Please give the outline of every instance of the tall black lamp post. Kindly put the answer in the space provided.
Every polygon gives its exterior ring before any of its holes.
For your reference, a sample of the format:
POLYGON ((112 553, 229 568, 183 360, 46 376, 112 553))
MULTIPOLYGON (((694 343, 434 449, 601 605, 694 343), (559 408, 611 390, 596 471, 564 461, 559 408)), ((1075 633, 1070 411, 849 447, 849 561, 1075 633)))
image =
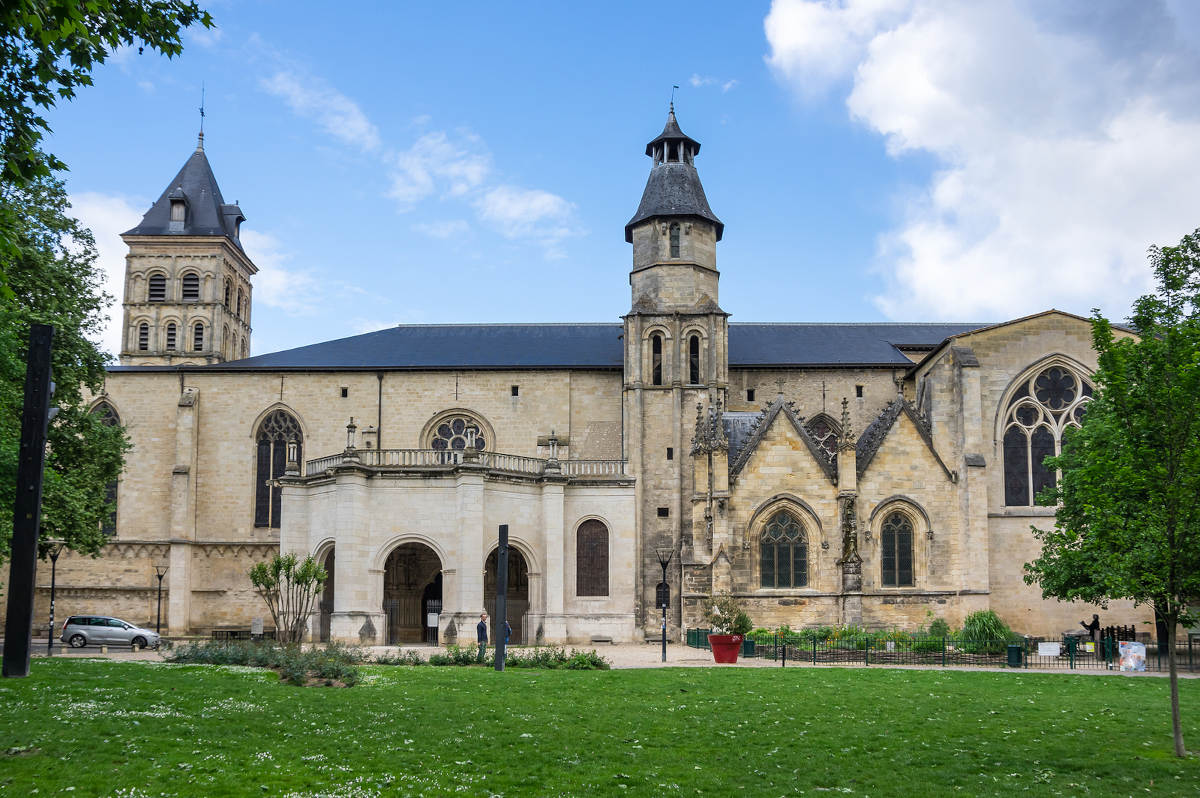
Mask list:
POLYGON ((55 615, 56 569, 57 560, 64 545, 62 541, 53 541, 47 541, 46 553, 52 564, 50 595, 47 652, 47 656, 51 656, 54 637, 55 615))
POLYGON ((154 565, 155 571, 158 582, 157 597, 156 626, 156 634, 161 634, 161 613, 162 587, 163 579, 168 569, 168 566, 160 565, 154 565))
POLYGON ((670 604, 670 591, 667 579, 667 569, 674 556, 674 550, 672 546, 661 546, 656 548, 657 557, 662 569, 662 580, 658 585, 656 591, 656 601, 662 612, 661 640, 662 650, 662 662, 667 662, 667 623, 666 612, 670 604))

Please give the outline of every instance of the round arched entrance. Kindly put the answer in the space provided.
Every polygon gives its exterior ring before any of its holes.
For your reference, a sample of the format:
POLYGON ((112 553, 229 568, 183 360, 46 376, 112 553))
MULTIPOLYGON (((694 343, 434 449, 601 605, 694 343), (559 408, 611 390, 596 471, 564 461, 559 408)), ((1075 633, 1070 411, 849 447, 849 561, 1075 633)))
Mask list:
POLYGON ((318 604, 318 640, 322 642, 329 642, 331 621, 334 607, 335 581, 335 550, 331 547, 321 563, 327 575, 318 604))
MULTIPOLYGON (((525 641, 524 619, 529 607, 529 588, 528 567, 524 556, 518 549, 510 545, 508 551, 507 609, 508 621, 512 630, 510 643, 519 644, 525 641)), ((498 550, 493 550, 486 561, 484 590, 485 606, 491 625, 489 641, 495 643, 503 631, 503 620, 498 617, 495 610, 497 582, 498 550)))
POLYGON ((425 625, 429 613, 440 613, 442 604, 442 567, 439 557, 430 547, 420 543, 404 543, 394 549, 387 558, 384 569, 383 606, 387 625, 386 640, 389 645, 436 642, 436 628, 431 630, 425 625))

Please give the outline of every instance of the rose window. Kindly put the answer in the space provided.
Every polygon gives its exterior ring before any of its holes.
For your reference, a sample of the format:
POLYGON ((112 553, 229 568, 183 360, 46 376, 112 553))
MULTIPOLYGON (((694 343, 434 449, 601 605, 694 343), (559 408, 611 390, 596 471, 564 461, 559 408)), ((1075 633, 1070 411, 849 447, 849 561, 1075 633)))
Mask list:
POLYGON ((470 447, 480 451, 486 450, 487 442, 478 422, 473 418, 466 416, 453 416, 441 420, 434 430, 430 448, 441 451, 450 450, 464 450, 470 447))

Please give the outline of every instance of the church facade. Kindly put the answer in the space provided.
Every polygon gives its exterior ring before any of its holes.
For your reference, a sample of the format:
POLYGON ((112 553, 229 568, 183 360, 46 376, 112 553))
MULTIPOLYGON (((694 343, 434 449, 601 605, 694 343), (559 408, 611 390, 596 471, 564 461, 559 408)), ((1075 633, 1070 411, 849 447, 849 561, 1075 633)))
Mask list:
MULTIPOLYGON (((859 625, 913 629, 938 616, 956 625, 971 611, 992 608, 1019 633, 1058 634, 1092 610, 1044 600, 1022 580, 1022 565, 1038 554, 1029 526, 1053 524, 1053 508, 1037 506, 1036 494, 1056 477, 1041 464, 1086 409, 1095 361, 1088 320, 1055 310, 997 324, 738 324, 719 303, 717 253, 724 226, 708 204, 695 164, 701 145, 681 131, 672 108, 663 132, 645 147, 652 164, 640 204, 624 230, 633 252, 630 307, 620 321, 608 324, 410 325, 254 357, 248 357, 255 267, 240 245, 241 209, 224 202, 201 143, 137 227, 127 232, 123 351, 94 407, 122 422, 134 444, 119 484, 111 541, 98 559, 65 554, 58 563, 58 615, 90 612, 153 620, 161 568, 164 624, 172 635, 246 626, 266 611, 247 578, 251 566, 282 551, 315 556, 331 574, 312 622, 312 637, 378 644, 466 640, 495 595, 497 527, 510 529, 509 614, 514 642, 638 641, 660 635, 656 588, 665 573, 670 589, 669 636, 702 623, 702 603, 716 591, 740 596, 757 626, 859 625)), ((1111 606, 1114 624, 1145 621, 1128 605, 1111 606)), ((49 569, 38 573, 40 614, 48 599, 49 569)))

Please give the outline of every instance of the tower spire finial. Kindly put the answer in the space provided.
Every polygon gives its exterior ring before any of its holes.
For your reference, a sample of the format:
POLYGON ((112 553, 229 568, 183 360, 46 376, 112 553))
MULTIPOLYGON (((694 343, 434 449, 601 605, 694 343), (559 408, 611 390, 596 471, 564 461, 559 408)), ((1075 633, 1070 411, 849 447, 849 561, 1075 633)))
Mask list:
POLYGON ((202 97, 201 104, 199 108, 200 118, 200 129, 198 139, 197 151, 202 152, 204 148, 204 130, 205 108, 205 85, 202 81, 202 97))
POLYGON ((669 105, 669 111, 672 115, 674 112, 674 105, 673 107, 674 94, 677 89, 679 89, 679 86, 673 84, 672 88, 671 97, 669 105))

